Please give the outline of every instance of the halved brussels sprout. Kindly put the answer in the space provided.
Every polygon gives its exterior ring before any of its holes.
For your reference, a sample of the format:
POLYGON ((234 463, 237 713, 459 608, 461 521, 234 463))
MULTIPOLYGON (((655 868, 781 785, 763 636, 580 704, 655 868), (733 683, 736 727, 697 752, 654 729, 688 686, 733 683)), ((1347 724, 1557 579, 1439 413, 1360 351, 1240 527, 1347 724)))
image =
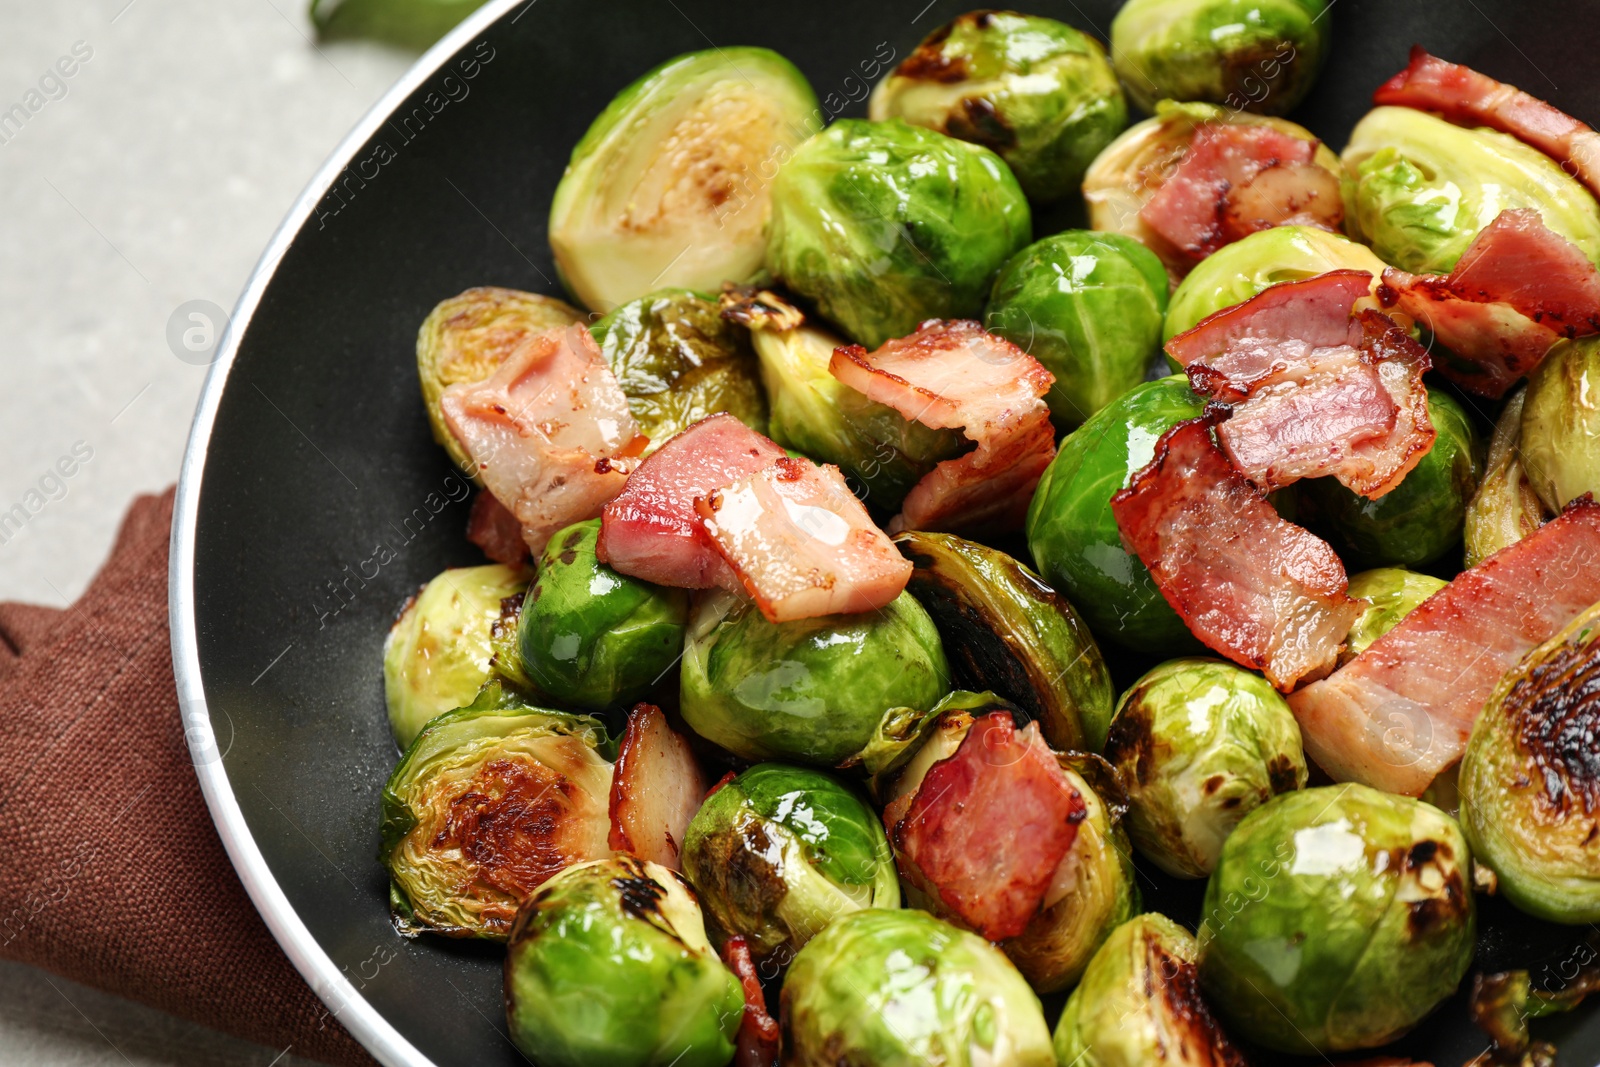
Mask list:
POLYGON ((554 195, 548 226, 550 243, 564 283, 584 306, 602 313, 664 286, 715 292, 725 280, 744 282, 761 268, 772 181, 782 161, 822 123, 816 96, 802 74, 785 58, 764 48, 730 46, 685 54, 656 67, 619 93, 596 119, 576 147, 554 195))
POLYGON ((1487 128, 1461 128, 1426 112, 1404 107, 1377 107, 1358 122, 1343 153, 1347 229, 1386 262, 1412 272, 1447 274, 1481 230, 1504 210, 1523 208, 1537 209, 1547 227, 1574 242, 1592 260, 1600 261, 1600 208, 1591 194, 1549 157, 1510 136, 1487 128))
POLYGON ((381 856, 391 876, 391 903, 395 924, 405 935, 429 931, 455 937, 506 938, 520 902, 544 881, 571 864, 608 856, 609 800, 612 766, 600 751, 607 741, 603 726, 595 719, 528 706, 492 682, 473 704, 438 716, 418 735, 388 779, 382 793, 381 856))
POLYGON ((781 991, 784 1062, 793 1067, 832 1067, 837 1064, 870 1064, 874 1067, 918 1067, 992 1064, 1013 1067, 1055 1067, 1050 1037, 1038 999, 1006 957, 982 938, 916 910, 865 909, 841 917, 808 943, 795 958, 781 991))
POLYGON ((1575 924, 1600 923, 1600 843, 1595 832, 1595 811, 1600 808, 1600 765, 1594 741, 1600 734, 1600 605, 1595 605, 1530 654, 1503 678, 1477 718, 1461 764, 1459 784, 1463 826, 1477 859, 1496 872, 1500 893, 1522 910, 1548 921, 1575 924))
POLYGON ((1134 917, 1117 928, 1099 949, 1066 1004, 1055 1030, 1054 1041, 1058 1064, 1076 1067, 1149 1067, 1152 1063, 1176 1067, 1243 1067, 1244 1057, 1232 1044, 1200 994, 1197 971, 1198 946, 1193 934, 1164 916, 1153 912, 1134 917))
POLYGON ((597 711, 635 703, 666 675, 680 656, 687 617, 688 597, 683 590, 665 588, 618 573, 598 561, 595 553, 601 520, 593 519, 570 526, 552 537, 540 559, 537 579, 526 596, 517 637, 525 669, 536 685, 562 703, 597 711))
POLYGON ((1520 419, 1520 461, 1536 494, 1547 510, 1558 513, 1566 504, 1587 492, 1600 494, 1600 337, 1558 342, 1529 379, 1520 419))
POLYGON ((1308 772, 1297 722, 1285 699, 1261 676, 1221 660, 1194 657, 1169 661, 1147 672, 1120 698, 1105 749, 1106 757, 1120 772, 1129 800, 1128 831, 1139 850, 1164 871, 1181 878, 1200 878, 1210 874, 1228 836, 1245 816, 1276 795, 1305 787, 1308 772))
POLYGON ((1467 843, 1455 821, 1430 805, 1353 783, 1284 793, 1251 812, 1227 840, 1207 888, 1199 936, 1201 981, 1208 996, 1234 1033, 1278 1051, 1320 1053, 1377 1047, 1401 1036, 1450 995, 1466 971, 1474 951, 1475 913, 1467 843))
POLYGON ((684 649, 679 707, 686 723, 703 737, 749 760, 786 759, 832 767, 861 750, 871 739, 885 710, 893 707, 932 708, 949 689, 949 667, 935 625, 915 599, 905 592, 879 611, 778 623, 768 622, 751 602, 720 591, 701 595, 692 613, 684 649))
POLYGON ((872 93, 868 111, 872 120, 900 119, 993 149, 1010 166, 1029 199, 1043 204, 1075 193, 1088 163, 1127 125, 1127 109, 1117 77, 1098 41, 1054 19, 1002 11, 983 10, 966 13, 934 31, 872 93))
POLYGON ((682 845, 684 873, 701 896, 719 940, 742 935, 757 958, 772 958, 785 965, 807 941, 837 917, 865 907, 899 908, 900 890, 894 862, 879 819, 866 803, 835 779, 818 771, 775 764, 758 764, 718 787, 690 822, 682 845))
POLYGON ((1071 429, 1140 382, 1159 349, 1168 288, 1166 270, 1157 256, 1142 244, 1122 234, 1072 229, 1038 241, 1010 258, 994 281, 984 327, 1030 353, 1056 377, 1045 399, 1057 424, 1071 429))
POLYGON ((1358 655, 1397 624, 1416 607, 1448 584, 1445 580, 1399 568, 1385 568, 1369 570, 1350 576, 1348 594, 1353 599, 1365 600, 1368 604, 1357 617, 1348 634, 1340 660, 1341 665, 1358 655))
POLYGON ((766 268, 797 294, 815 303, 820 313, 869 350, 913 332, 926 318, 978 318, 998 267, 1032 238, 1029 205, 1008 166, 990 150, 894 119, 882 123, 842 118, 806 142, 783 164, 772 187, 772 220, 768 235, 766 268))
POLYGON ((967 689, 992 691, 1021 708, 1039 726, 1048 743, 1062 750, 1100 749, 1110 719, 1113 693, 1106 664, 1087 627, 1067 600, 1041 581, 1035 573, 1003 552, 950 534, 909 532, 896 536, 896 544, 915 567, 907 589, 931 615, 952 661, 954 683, 967 689))
POLYGON ((565 327, 582 320, 582 313, 558 299, 504 288, 482 287, 470 289, 435 306, 418 330, 416 352, 421 389, 435 441, 445 449, 457 467, 478 482, 476 466, 446 424, 439 403, 445 389, 453 384, 477 382, 490 377, 504 360, 529 337, 549 329, 565 327))
POLYGON ((745 1004, 739 979, 721 963, 706 937, 699 905, 678 876, 666 868, 626 855, 571 867, 539 887, 518 912, 505 963, 504 985, 508 1027, 516 1047, 545 1067, 722 1067, 730 1061, 745 1004))
POLYGON ((1511 395, 1497 422, 1488 450, 1484 475, 1466 510, 1464 522, 1465 566, 1470 568, 1496 552, 1522 539, 1539 527, 1548 516, 1524 468, 1521 445, 1521 420, 1527 391, 1524 387, 1511 395))

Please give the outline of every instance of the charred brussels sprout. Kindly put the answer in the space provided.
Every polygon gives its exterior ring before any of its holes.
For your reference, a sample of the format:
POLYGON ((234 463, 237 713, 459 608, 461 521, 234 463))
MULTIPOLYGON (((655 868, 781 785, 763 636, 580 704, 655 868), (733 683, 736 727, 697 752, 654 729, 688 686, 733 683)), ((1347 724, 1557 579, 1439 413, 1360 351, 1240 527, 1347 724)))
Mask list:
POLYGON ((767 431, 767 412, 757 364, 746 330, 722 318, 717 300, 686 290, 662 290, 615 308, 590 329, 628 399, 630 409, 650 441, 650 452, 693 423, 719 412, 729 412, 760 434, 767 431))
POLYGON ((1465 566, 1471 567, 1499 550, 1517 542, 1538 528, 1548 517, 1526 471, 1521 449, 1521 420, 1527 390, 1523 388, 1512 394, 1498 420, 1488 449, 1484 475, 1466 510, 1464 524, 1465 566))
POLYGON ((1354 783, 1282 794, 1253 811, 1227 839, 1205 895, 1200 968, 1203 987, 1234 1033, 1279 1051, 1321 1053, 1380 1046, 1408 1031, 1454 990, 1473 956, 1475 919, 1467 844, 1455 821, 1432 806, 1354 783))
POLYGON ((1028 204, 1007 165, 990 150, 897 120, 879 122, 842 118, 806 142, 783 164, 772 187, 772 216, 765 263, 770 271, 856 341, 871 349, 912 332, 927 318, 978 318, 998 267, 1032 238, 1028 204))
POLYGON ((623 90, 596 119, 575 149, 554 195, 549 222, 550 243, 564 283, 586 307, 602 313, 663 286, 715 292, 724 280, 745 281, 761 268, 772 181, 777 165, 822 122, 814 92, 799 71, 779 54, 762 48, 728 47, 685 54, 660 65, 623 90))
POLYGON ((1104 754, 1118 768, 1129 797, 1128 833, 1142 853, 1167 872, 1181 878, 1204 878, 1215 866, 1225 840, 1243 818, 1273 796, 1305 787, 1307 771, 1298 725, 1285 699, 1261 676, 1217 659, 1185 658, 1162 664, 1141 677, 1120 699, 1104 754))
POLYGON ((791 1067, 831 1067, 843 1063, 871 1064, 875 1067, 963 1067, 980 1064, 1005 1064, 1011 1067, 1055 1067, 1050 1037, 1038 999, 1004 954, 977 935, 954 927, 921 911, 869 909, 843 916, 806 944, 790 967, 781 993, 785 1064, 791 1067))
POLYGON ((720 939, 742 935, 757 958, 770 957, 785 963, 814 935, 839 916, 867 907, 898 908, 901 898, 894 863, 881 823, 867 804, 833 778, 819 771, 762 763, 717 788, 689 824, 682 849, 685 874, 698 891, 720 939))
POLYGON ((1358 655, 1397 624, 1416 607, 1448 584, 1443 579, 1398 568, 1378 568, 1350 576, 1348 594, 1351 598, 1368 601, 1368 605, 1357 617, 1348 634, 1344 651, 1341 655, 1341 664, 1358 655))
POLYGON ((1545 507, 1554 513, 1584 493, 1600 493, 1600 337, 1558 342, 1529 380, 1520 418, 1520 459, 1532 487, 1545 507))
POLYGON ((768 622, 752 603, 725 593, 703 594, 691 618, 684 649, 680 699, 682 717, 698 734, 748 760, 783 759, 833 766, 861 750, 872 737, 886 709, 897 707, 930 708, 949 690, 949 668, 935 625, 915 599, 905 592, 880 611, 777 623, 768 622))
POLYGON ((1073 428, 1140 382, 1158 350, 1167 302, 1167 274, 1159 258, 1140 243, 1122 234, 1071 230, 1040 240, 1012 257, 997 275, 985 316, 985 328, 1028 351, 1056 377, 1046 399, 1056 424, 1073 428))
POLYGON ((872 120, 897 118, 993 149, 1010 166, 1030 200, 1043 204, 1075 193, 1087 165, 1127 124, 1127 108, 1116 76, 1100 43, 1071 27, 1048 18, 988 10, 969 12, 933 32, 872 94, 869 109, 872 120))
POLYGON ((1500 892, 1521 910, 1552 922, 1583 924, 1600 922, 1600 842, 1597 838, 1595 813, 1600 807, 1600 759, 1596 758, 1595 738, 1600 735, 1600 608, 1598 604, 1580 615, 1560 633, 1535 650, 1504 677, 1477 718, 1461 764, 1459 784, 1463 824, 1476 858, 1496 872, 1500 892))
POLYGON ((619 574, 597 560, 595 550, 601 522, 597 519, 575 524, 552 537, 539 562, 538 577, 526 596, 518 631, 518 642, 526 671, 536 685, 563 703, 596 711, 634 703, 671 669, 681 651, 687 613, 687 594, 619 574))
POLYGON ((545 1067, 720 1067, 730 1062, 745 1002, 739 979, 721 963, 707 939, 699 906, 675 872, 628 855, 568 868, 536 891, 518 912, 505 963, 504 986, 509 1033, 517 1047, 545 1067))

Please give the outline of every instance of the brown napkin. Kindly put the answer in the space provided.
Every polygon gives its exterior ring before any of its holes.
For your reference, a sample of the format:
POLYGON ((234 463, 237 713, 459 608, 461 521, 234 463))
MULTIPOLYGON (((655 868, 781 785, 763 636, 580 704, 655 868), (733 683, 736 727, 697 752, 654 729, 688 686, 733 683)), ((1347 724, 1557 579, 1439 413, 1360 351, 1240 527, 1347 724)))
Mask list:
POLYGON ((0 604, 0 954, 261 1044, 336 1065, 374 1063, 301 980, 262 922, 225 855, 201 794, 184 739, 173 680, 167 608, 168 550, 174 491, 138 498, 125 519, 110 558, 76 605, 64 610, 12 603, 0 604))

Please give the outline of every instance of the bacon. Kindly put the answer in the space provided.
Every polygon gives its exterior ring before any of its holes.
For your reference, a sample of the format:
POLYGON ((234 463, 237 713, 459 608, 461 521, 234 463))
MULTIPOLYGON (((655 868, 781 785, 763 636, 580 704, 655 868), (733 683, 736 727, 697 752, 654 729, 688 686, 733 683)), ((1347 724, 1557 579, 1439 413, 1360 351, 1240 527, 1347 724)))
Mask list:
POLYGON ((1461 755, 1475 719, 1497 683, 1527 653, 1600 598, 1600 507, 1586 496, 1572 503, 1560 516, 1464 572, 1334 674, 1291 695, 1288 700, 1300 724, 1307 753, 1336 780, 1361 782, 1389 792, 1416 796, 1461 755))
POLYGON ((941 462, 910 491, 891 530, 1008 530, 1020 528, 1038 480, 1055 455, 1054 434, 1043 398, 1055 379, 1038 361, 1010 343, 987 332, 976 322, 929 320, 909 337, 891 340, 870 354, 859 344, 835 349, 829 371, 844 384, 916 421, 936 429, 960 427, 977 448, 961 456, 941 462))
POLYGON ((839 469, 785 456, 694 503, 714 545, 767 620, 778 622, 871 610, 885 606, 903 592, 913 567, 873 522, 858 499, 851 493, 839 469))
POLYGON ((1479 233, 1448 276, 1414 275, 1392 268, 1385 270, 1379 296, 1387 306, 1396 306, 1426 327, 1459 359, 1441 360, 1440 370, 1459 385, 1481 395, 1499 399, 1518 379, 1534 370, 1557 340, 1600 333, 1600 272, 1576 245, 1547 228, 1536 210, 1516 209, 1504 211, 1479 233))
POLYGON ((754 961, 744 936, 733 936, 723 944, 721 954, 723 961, 739 980, 745 997, 744 1011, 735 1041, 736 1052, 731 1067, 779 1067, 781 1051, 781 1029, 769 1013, 754 961))
POLYGON ((476 496, 471 507, 466 535, 468 540, 479 548, 491 561, 512 566, 522 563, 528 556, 528 547, 522 536, 522 528, 515 516, 491 493, 481 490, 476 496))
POLYGON ((964 923, 994 942, 1019 935, 1042 906, 1061 863, 1073 845, 1087 809, 1084 800, 1067 779, 1034 723, 1018 732, 1009 711, 996 711, 975 720, 953 755, 935 764, 927 773, 905 813, 890 830, 898 852, 908 862, 910 881, 937 898, 964 923))
POLYGON ((720 587, 739 592, 743 587, 721 558, 695 509, 694 501, 768 465, 785 455, 781 448, 728 413, 719 413, 697 422, 666 442, 630 475, 624 490, 604 508, 596 550, 598 559, 619 572, 661 585, 693 589, 720 587))
POLYGON ((1300 678, 1323 675, 1332 668, 1360 604, 1347 596, 1348 579, 1336 553, 1320 539, 1279 517, 1273 506, 1234 469, 1213 441, 1210 430, 1219 412, 1173 426, 1157 443, 1154 457, 1110 503, 1124 540, 1148 567, 1163 595, 1203 643, 1239 664, 1263 671, 1278 689, 1288 692, 1300 678))
POLYGON ((610 825, 609 847, 676 870, 681 870, 679 857, 685 829, 706 796, 707 783, 685 739, 671 728, 660 708, 641 702, 629 714, 612 780, 609 802, 610 825))
POLYGON ((1536 97, 1467 67, 1442 60, 1413 45, 1408 68, 1393 77, 1374 93, 1374 103, 1437 112, 1451 122, 1469 126, 1487 126, 1508 134, 1545 153, 1600 197, 1600 133, 1536 97))
POLYGON ((440 398, 447 427, 470 456, 485 487, 517 518, 530 551, 537 557, 552 534, 570 524, 599 515, 604 504, 621 491, 629 469, 648 441, 639 433, 621 388, 586 327, 575 325, 534 334, 506 358, 492 376, 480 382, 452 384, 440 398))

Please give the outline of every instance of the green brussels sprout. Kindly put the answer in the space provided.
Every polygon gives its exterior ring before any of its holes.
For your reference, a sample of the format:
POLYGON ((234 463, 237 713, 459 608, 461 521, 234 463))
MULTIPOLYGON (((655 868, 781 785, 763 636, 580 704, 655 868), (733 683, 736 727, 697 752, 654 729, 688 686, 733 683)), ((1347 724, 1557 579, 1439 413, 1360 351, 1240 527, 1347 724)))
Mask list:
POLYGON ((772 187, 772 220, 768 235, 766 268, 797 294, 815 303, 820 313, 869 350, 910 333, 925 319, 979 318, 996 270, 1031 239, 1031 217, 1026 199, 1007 165, 988 149, 894 119, 882 123, 843 118, 808 140, 783 164, 772 187))
POLYGON ((1402 1035, 1451 994, 1466 971, 1474 951, 1475 912, 1467 844, 1455 820, 1427 804, 1354 783, 1295 791, 1273 798, 1246 817, 1227 840, 1207 888, 1199 936, 1201 985, 1234 1033, 1277 1051, 1323 1053, 1380 1046, 1402 1035))
POLYGON ((1331 478, 1310 479, 1299 484, 1300 499, 1345 548, 1344 559, 1357 567, 1420 566, 1437 560, 1460 541, 1468 504, 1476 489, 1482 469, 1482 447, 1467 413, 1444 390, 1428 389, 1429 415, 1437 435, 1431 448, 1394 489, 1375 500, 1362 497, 1331 478))
POLYGON ((609 745, 603 725, 591 718, 529 706, 492 682, 474 703, 437 717, 418 734, 384 785, 381 800, 381 857, 391 876, 390 900, 397 928, 407 935, 427 931, 453 936, 505 940, 521 901, 544 881, 568 865, 609 855, 611 764, 601 750, 609 745))
POLYGON ((782 1031, 785 1037, 784 1062, 789 1067, 834 1067, 839 1064, 870 1064, 874 1067, 966 1067, 982 1064, 1005 1064, 1009 1067, 1055 1067, 1050 1037, 1038 999, 1006 957, 982 938, 916 910, 867 909, 843 916, 806 944, 793 961, 781 991, 782 1031))
POLYGON ((1100 43, 1055 19, 985 9, 964 14, 925 37, 916 50, 873 90, 868 107, 872 120, 899 118, 993 150, 1010 166, 1027 196, 1036 203, 1048 203, 1074 194, 1089 163, 1128 123, 1123 91, 1100 43))
POLYGON ((446 388, 454 384, 477 382, 490 377, 504 360, 530 336, 581 321, 583 315, 566 303, 553 298, 503 288, 477 287, 440 302, 429 314, 417 332, 416 353, 420 384, 434 440, 446 450, 456 467, 481 485, 475 464, 447 426, 439 402, 446 388))
POLYGON ((1166 271, 1156 254, 1124 234, 1071 230, 1040 240, 1010 258, 994 281, 984 327, 1035 356, 1056 378, 1045 399, 1057 424, 1071 429, 1139 383, 1159 349, 1168 288, 1166 271))
POLYGON ((1527 391, 1525 387, 1511 394, 1498 420, 1488 449, 1484 475, 1466 510, 1464 524, 1465 566, 1470 568, 1501 549, 1509 546, 1536 530, 1548 517, 1525 469, 1521 445, 1521 421, 1527 391))
POLYGON ((1594 811, 1600 807, 1600 762, 1595 759, 1595 740, 1600 728, 1600 604, 1580 614, 1558 634, 1533 651, 1502 679, 1476 720, 1460 768, 1459 785, 1463 827, 1477 860, 1496 872, 1500 893, 1521 910, 1548 921, 1572 924, 1600 923, 1600 842, 1596 841, 1594 811))
POLYGON ((1117 928, 1099 948, 1065 1007, 1053 1035, 1058 1064, 1074 1067, 1148 1067, 1153 1063, 1178 1067, 1242 1067, 1245 1061, 1218 1023, 1199 991, 1196 940, 1187 930, 1162 915, 1151 912, 1134 917, 1117 928))
POLYGON ((1550 512, 1559 512, 1566 504, 1587 492, 1600 495, 1600 337, 1558 342, 1529 379, 1520 419, 1520 460, 1539 499, 1550 512))
POLYGON ((576 146, 554 195, 548 225, 550 243, 563 282, 579 301, 593 311, 605 312, 664 286, 716 292, 724 280, 746 281, 761 269, 773 179, 780 163, 821 124, 821 113, 811 85, 787 59, 765 48, 730 46, 683 54, 653 69, 619 93, 596 119, 576 146))
POLYGON ((1294 109, 1310 90, 1329 48, 1329 23, 1324 17, 1331 5, 1323 0, 1128 0, 1111 23, 1111 49, 1117 71, 1132 98, 1143 110, 1152 111, 1160 100, 1201 101, 1268 115, 1282 115, 1294 109))
POLYGON ((389 722, 397 744, 404 750, 429 721, 445 712, 470 704, 492 675, 493 646, 492 631, 502 614, 502 601, 525 590, 527 575, 519 568, 497 565, 449 569, 434 578, 407 604, 387 635, 384 651, 384 686, 389 722))
POLYGON ((518 642, 524 667, 536 685, 562 703, 594 711, 630 705, 642 697, 675 665, 681 651, 688 610, 688 595, 682 590, 661 587, 618 573, 598 561, 595 550, 602 520, 594 519, 572 525, 552 536, 540 559, 537 579, 526 597, 518 630, 518 642))
POLYGON ((1386 567, 1369 570, 1350 576, 1348 594, 1351 598, 1369 602, 1356 619, 1347 636, 1344 650, 1340 655, 1340 665, 1354 658, 1396 625, 1415 608, 1449 583, 1436 577, 1399 568, 1386 567))
POLYGON ((646 455, 692 424, 719 412, 729 412, 760 434, 767 430, 767 408, 747 330, 723 318, 717 299, 686 290, 660 290, 617 307, 590 327, 600 349, 616 376, 642 432, 651 439, 646 455))
POLYGON ((1262 677, 1225 661, 1196 657, 1168 661, 1147 672, 1120 698, 1104 753, 1121 774, 1129 802, 1128 830, 1136 847, 1162 870, 1181 878, 1202 878, 1212 873, 1225 840, 1243 818, 1273 796, 1304 788, 1308 774, 1298 723, 1284 698, 1262 677))
POLYGON ((746 998, 739 980, 718 958, 706 937, 699 905, 677 874, 666 868, 626 855, 570 867, 534 892, 516 915, 503 973, 509 1033, 516 1047, 545 1067, 723 1067, 731 1060, 746 998))
POLYGON ((1110 497, 1127 486, 1128 480, 1151 460, 1158 438, 1177 423, 1201 415, 1204 405, 1182 375, 1140 385, 1108 405, 1066 438, 1040 481, 1027 516, 1025 530, 1030 552, 1043 579, 1070 599, 1101 639, 1154 655, 1183 653, 1198 647, 1185 624, 1163 598, 1143 562, 1125 548, 1110 506, 1110 497))
POLYGON ((878 816, 851 791, 823 772, 774 764, 758 764, 717 788, 687 826, 682 853, 684 873, 701 897, 719 940, 742 935, 757 958, 774 958, 785 964, 808 940, 840 915, 868 907, 899 908, 900 890, 893 858, 878 816))
POLYGON ((1448 273, 1479 232, 1504 210, 1526 208, 1539 211, 1546 226, 1577 244, 1591 260, 1600 261, 1600 208, 1591 194, 1548 156, 1510 136, 1487 128, 1462 128, 1423 111, 1405 107, 1377 107, 1358 122, 1343 153, 1347 230, 1386 262, 1414 273, 1448 273))
POLYGON ((787 759, 833 767, 865 747, 887 708, 932 708, 949 689, 949 667, 934 623, 915 599, 905 592, 879 611, 776 623, 768 622, 752 603, 727 593, 713 592, 700 596, 688 625, 681 676, 680 707, 685 722, 701 736, 748 760, 787 759))

